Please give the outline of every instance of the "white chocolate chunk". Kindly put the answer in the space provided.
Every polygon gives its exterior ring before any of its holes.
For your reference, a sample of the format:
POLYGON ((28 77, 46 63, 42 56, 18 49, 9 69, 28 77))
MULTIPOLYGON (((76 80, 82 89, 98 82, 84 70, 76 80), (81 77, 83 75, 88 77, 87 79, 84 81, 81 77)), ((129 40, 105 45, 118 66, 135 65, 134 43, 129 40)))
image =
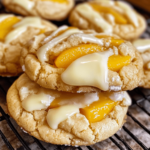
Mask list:
POLYGON ((96 0, 94 1, 102 2, 102 3, 114 5, 114 1, 112 0, 96 0))
MULTIPOLYGON (((61 92, 58 92, 58 93, 60 97, 57 97, 62 100, 59 102, 60 107, 62 105, 74 105, 79 107, 80 108, 84 108, 84 107, 89 105, 93 103, 94 102, 99 100, 99 93, 74 93, 76 94, 72 93, 68 93, 64 92, 64 93, 60 95, 59 93, 61 92)), ((57 101, 57 98, 56 99, 57 101)))
POLYGON ((114 101, 122 101, 125 96, 125 92, 123 91, 121 92, 112 92, 109 96, 110 99, 114 101))
POLYGON ((71 35, 76 33, 80 33, 83 32, 78 29, 71 29, 69 30, 68 30, 62 34, 53 39, 49 42, 38 49, 37 54, 38 59, 42 62, 48 61, 48 58, 46 56, 47 51, 52 48, 59 43, 70 36, 71 35))
POLYGON ((90 42, 91 43, 97 44, 103 46, 104 45, 103 40, 95 37, 94 35, 90 34, 89 34, 78 33, 71 36, 76 37, 77 37, 81 38, 82 42, 86 44, 86 43, 90 42))
POLYGON ((11 15, 4 14, 0 15, 0 22, 1 22, 10 17, 13 17, 15 15, 11 15))
POLYGON ((127 92, 124 92, 125 96, 124 99, 125 97, 124 105, 129 106, 133 103, 132 102, 131 98, 127 92))
POLYGON ((21 6, 28 11, 29 11, 34 7, 35 3, 34 1, 26 0, 11 0, 14 1, 12 2, 21 6))
POLYGON ((54 100, 54 97, 53 97, 49 95, 47 95, 43 93, 38 93, 40 94, 33 94, 29 96, 24 100, 22 102, 22 106, 25 110, 30 112, 36 110, 38 110, 47 109, 52 101, 54 100))
POLYGON ((48 125, 53 129, 57 129, 59 124, 60 123, 65 120, 72 115, 76 113, 79 113, 79 108, 77 106, 73 105, 64 105, 66 106, 57 107, 59 108, 49 109, 48 113, 46 117, 48 125))
POLYGON ((104 20, 102 16, 97 12, 88 4, 82 4, 78 5, 76 9, 77 9, 78 12, 91 22, 95 23, 95 24, 101 28, 103 32, 108 33, 112 33, 112 27, 108 22, 104 20))
POLYGON ((121 91, 121 92, 111 92, 109 93, 109 98, 114 101, 122 101, 123 100, 123 103, 124 105, 129 106, 131 105, 131 101, 132 101, 129 95, 126 91, 121 91), (124 99, 124 100, 123 99, 124 99))
POLYGON ((109 56, 113 55, 113 52, 111 50, 107 51, 101 52, 89 54, 79 58, 70 64, 68 68, 61 74, 61 78, 63 82, 69 85, 80 86, 93 86, 98 88, 104 91, 107 91, 109 87, 109 83, 107 82, 108 74, 108 68, 107 64, 109 56))
POLYGON ((5 41, 6 44, 10 43, 11 41, 15 39, 19 36, 24 32, 26 31, 27 27, 43 28, 44 28, 44 27, 41 22, 41 19, 38 17, 26 17, 23 19, 18 23, 13 26, 14 30, 13 30, 6 36, 5 41))
POLYGON ((111 14, 106 14, 106 18, 107 18, 110 24, 114 25, 115 23, 115 17, 111 14))
POLYGON ((137 16, 135 12, 131 7, 130 5, 124 2, 118 1, 116 2, 118 6, 122 8, 124 10, 124 14, 127 16, 131 23, 133 23, 134 26, 137 27, 139 26, 139 24, 137 16))
POLYGON ((25 70, 25 65, 24 66, 23 64, 22 69, 25 73, 26 68, 25 70))
POLYGON ((137 39, 139 40, 135 40, 133 43, 133 44, 140 53, 142 53, 149 49, 150 51, 150 39, 137 39))

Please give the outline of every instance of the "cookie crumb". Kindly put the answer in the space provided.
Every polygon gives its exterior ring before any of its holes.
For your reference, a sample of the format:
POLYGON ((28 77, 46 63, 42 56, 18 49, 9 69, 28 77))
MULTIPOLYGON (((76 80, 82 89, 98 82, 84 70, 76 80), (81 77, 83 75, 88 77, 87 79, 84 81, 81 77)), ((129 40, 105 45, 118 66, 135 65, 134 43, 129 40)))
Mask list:
POLYGON ((121 86, 110 86, 109 90, 110 88, 110 91, 120 91, 121 90, 121 86))

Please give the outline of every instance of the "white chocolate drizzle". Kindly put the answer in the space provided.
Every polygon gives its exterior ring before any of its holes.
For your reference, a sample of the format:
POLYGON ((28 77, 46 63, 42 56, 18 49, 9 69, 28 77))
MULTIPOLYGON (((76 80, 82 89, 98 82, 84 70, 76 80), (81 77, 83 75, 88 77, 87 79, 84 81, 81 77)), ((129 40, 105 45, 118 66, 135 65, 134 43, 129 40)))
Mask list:
POLYGON ((38 17, 26 17, 23 19, 18 23, 13 26, 14 29, 7 35, 5 39, 5 43, 8 44, 13 40, 17 38, 19 36, 24 32, 26 31, 28 27, 43 28, 44 28, 44 27, 41 22, 41 19, 38 17))
POLYGON ((142 53, 146 51, 146 50, 150 50, 150 39, 138 39, 134 41, 133 40, 133 44, 140 53, 142 53))
POLYGON ((110 0, 94 0, 100 2, 107 4, 113 5, 114 3, 114 1, 110 0))
POLYGON ((49 60, 48 59, 46 56, 47 51, 52 48, 56 45, 58 44, 67 38, 71 35, 77 33, 81 33, 83 32, 78 29, 70 29, 68 30, 62 34, 53 39, 49 42, 38 49, 37 54, 37 56, 40 61, 44 63, 44 62, 49 60))
POLYGON ((35 3, 34 1, 26 0, 13 0, 13 3, 20 5, 22 7, 28 11, 29 11, 34 7, 35 3))
POLYGON ((1 22, 10 17, 13 17, 15 15, 9 15, 4 14, 0 15, 0 22, 1 22))
POLYGON ((137 27, 139 26, 139 24, 137 16, 134 10, 132 9, 134 8, 130 8, 132 7, 128 4, 124 2, 118 1, 116 2, 118 6, 122 8, 124 10, 124 14, 127 16, 131 23, 133 23, 134 26, 137 27))
POLYGON ((89 42, 97 44, 102 46, 104 45, 103 40, 103 39, 96 38, 94 35, 95 34, 85 34, 81 31, 77 29, 70 29, 68 30, 62 34, 58 36, 57 36, 53 39, 51 38, 53 37, 58 34, 55 34, 59 32, 54 31, 56 32, 45 40, 47 40, 52 39, 51 41, 45 44, 41 47, 38 49, 37 54, 38 59, 42 62, 48 61, 48 58, 46 56, 47 51, 52 48, 56 45, 64 40, 70 36, 70 38, 75 37, 73 38, 79 37, 77 38, 81 38, 81 41, 86 44, 87 43, 89 42))
POLYGON ((50 40, 54 37, 60 32, 67 29, 69 27, 65 25, 64 25, 60 27, 56 30, 49 36, 44 39, 43 42, 44 43, 50 40))
POLYGON ((76 10, 87 19, 91 22, 94 22, 97 26, 101 28, 103 32, 108 33, 112 33, 112 26, 104 19, 103 18, 100 14, 93 9, 89 4, 81 4, 77 6, 76 10))
POLYGON ((27 97, 27 98, 22 101, 22 106, 25 110, 30 112, 36 110, 38 110, 47 109, 52 101, 54 100, 54 97, 53 97, 49 95, 47 95, 41 92, 41 93, 36 94, 32 94, 27 97))
POLYGON ((108 76, 108 64, 107 66, 108 58, 114 53, 110 50, 108 51, 100 52, 89 54, 79 58, 70 64, 66 70, 61 74, 61 78, 63 82, 69 85, 78 86, 93 86, 98 88, 104 91, 107 91, 109 87, 109 84, 107 80, 108 76))
MULTIPOLYGON (((89 105, 94 102, 99 100, 99 96, 98 93, 74 93, 76 94, 72 93, 63 93, 63 95, 59 95, 61 96, 58 98, 62 100, 59 102, 60 107, 62 105, 75 105, 79 107, 80 108, 84 108, 84 107, 89 105)), ((59 91, 58 94, 60 93, 59 91)), ((57 101, 57 98, 56 99, 57 101)))
POLYGON ((23 64, 22 69, 24 73, 26 69, 25 70, 25 65, 24 66, 23 64))
POLYGON ((90 42, 91 43, 97 44, 103 46, 104 46, 103 39, 96 38, 93 34, 88 34, 78 33, 71 36, 70 38, 73 36, 73 37, 77 37, 81 38, 82 42, 86 44, 86 43, 90 42))
POLYGON ((76 113, 79 113, 79 108, 77 106, 73 105, 64 105, 66 106, 57 107, 59 108, 49 109, 48 113, 46 117, 48 125, 53 129, 57 129, 59 124, 60 123, 65 120, 69 117, 76 113))

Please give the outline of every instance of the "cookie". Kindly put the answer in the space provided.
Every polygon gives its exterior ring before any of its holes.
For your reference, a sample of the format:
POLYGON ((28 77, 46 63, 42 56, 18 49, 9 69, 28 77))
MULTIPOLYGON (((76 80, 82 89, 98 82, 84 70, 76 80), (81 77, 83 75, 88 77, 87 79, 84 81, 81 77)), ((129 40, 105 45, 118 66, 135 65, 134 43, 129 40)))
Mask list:
POLYGON ((60 91, 75 92, 90 92, 102 90, 103 91, 112 91, 131 90, 138 86, 140 80, 142 76, 143 61, 139 53, 131 43, 123 40, 118 37, 118 36, 110 34, 92 32, 90 31, 83 31, 73 27, 62 26, 50 34, 46 33, 35 37, 26 45, 22 51, 21 56, 20 62, 25 72, 29 77, 29 78, 37 83, 42 87, 56 90, 60 91))
POLYGON ((68 15, 68 14, 73 7, 74 5, 74 0, 30 0, 2 0, 3 5, 5 6, 7 10, 26 16, 38 16, 46 19, 53 20, 61 20, 65 19, 68 15))
POLYGON ((146 22, 144 18, 138 13, 128 4, 124 2, 120 1, 115 1, 109 0, 103 1, 105 0, 98 0, 96 1, 88 2, 77 5, 71 13, 69 19, 70 24, 81 29, 92 29, 98 32, 113 33, 117 35, 126 40, 132 40, 138 38, 143 32, 146 28, 146 22))
POLYGON ((46 31, 50 31, 56 29, 56 26, 49 22, 41 19, 37 17, 27 17, 23 18, 18 16, 15 16, 11 14, 1 14, 0 17, 0 75, 3 76, 15 76, 21 73, 22 73, 22 67, 21 69, 19 58, 20 60, 20 52, 22 49, 23 45, 33 37, 36 35, 38 35, 46 31))
POLYGON ((143 63, 143 77, 139 86, 146 88, 150 88, 150 39, 136 39, 138 40, 134 40, 133 43, 133 44, 140 53, 142 57, 143 61, 144 65, 143 63))
POLYGON ((97 93, 81 93, 75 94, 64 92, 59 92, 54 90, 42 88, 37 84, 29 79, 26 74, 22 74, 13 84, 10 88, 7 94, 7 103, 9 112, 12 117, 18 124, 22 128, 31 135, 43 141, 55 144, 61 144, 77 146, 82 145, 90 145, 103 140, 111 136, 120 129, 125 121, 125 118, 128 107, 131 103, 131 99, 126 92, 115 92, 107 93, 109 92, 97 93), (95 114, 100 114, 99 118, 92 120, 91 118, 94 113, 88 111, 94 108, 95 114), (100 109, 95 109, 95 105, 100 109), (100 93, 100 99, 98 98, 100 93))

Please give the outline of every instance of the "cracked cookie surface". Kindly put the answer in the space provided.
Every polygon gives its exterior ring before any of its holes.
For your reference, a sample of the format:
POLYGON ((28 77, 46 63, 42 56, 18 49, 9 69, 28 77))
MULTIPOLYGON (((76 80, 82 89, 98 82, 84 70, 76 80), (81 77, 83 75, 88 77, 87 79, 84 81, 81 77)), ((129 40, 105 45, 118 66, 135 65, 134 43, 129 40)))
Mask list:
POLYGON ((133 43, 133 44, 137 49, 140 53, 141 57, 142 55, 143 63, 143 76, 142 78, 139 86, 142 87, 146 88, 150 88, 150 39, 136 39, 138 40, 134 40, 133 43))
POLYGON ((74 5, 74 0, 63 0, 67 2, 63 3, 56 2, 53 0, 20 0, 2 0, 3 5, 5 6, 7 10, 26 16, 38 16, 46 19, 53 20, 62 20, 66 18, 73 7, 74 5))
MULTIPOLYGON (((8 43, 6 43, 6 39, 3 40, 5 41, 0 41, 0 75, 3 76, 15 76, 21 73, 22 73, 22 69, 20 65, 20 53, 22 49, 24 44, 34 37, 35 35, 39 35, 42 29, 35 27, 31 25, 31 26, 29 25, 24 31, 15 38, 13 39, 8 43)), ((41 24, 44 28, 42 30, 47 31, 55 30, 56 28, 56 26, 49 22, 41 19, 39 18, 41 22, 41 24)), ((29 17, 23 17, 25 18, 19 17, 18 17, 20 20, 20 22, 29 17)), ((12 30, 6 35, 10 35, 14 30, 12 30)), ((20 32, 17 31, 20 27, 19 27, 15 29, 17 30, 16 34, 20 32)), ((11 15, 14 17, 16 16, 11 15)), ((12 36, 15 37, 15 35, 12 36)), ((7 14, 6 16, 8 16, 7 14)), ((10 37, 9 39, 11 39, 10 37)), ((32 20, 32 17, 31 18, 32 20)), ((34 20, 34 17, 33 18, 34 20)))
POLYGON ((55 130, 50 128, 47 123, 46 120, 47 111, 45 110, 41 110, 29 112, 23 109, 21 102, 27 97, 32 94, 35 94, 39 92, 37 91, 41 90, 45 93, 50 93, 48 89, 45 89, 41 87, 40 86, 29 79, 26 74, 23 74, 16 80, 10 88, 7 94, 7 101, 8 109, 10 114, 18 124, 21 127, 31 135, 43 141, 55 144, 63 144, 76 146, 77 145, 90 145, 103 140, 111 136, 121 128, 124 122, 125 116, 128 108, 129 107, 125 105, 124 100, 122 102, 115 106, 111 113, 108 114, 104 119, 99 122, 89 124, 87 120, 84 115, 78 113, 73 115, 64 121, 59 124, 57 129, 55 130))
MULTIPOLYGON (((62 81, 61 76, 61 74, 66 70, 63 68, 57 68, 55 64, 54 65, 54 60, 57 56, 68 48, 79 46, 83 44, 89 43, 92 44, 91 40, 85 41, 82 40, 82 35, 87 36, 87 37, 92 35, 92 38, 96 36, 111 36, 115 38, 119 38, 119 37, 115 35, 94 33, 89 31, 83 31, 79 30, 80 33, 73 34, 71 35, 59 42, 51 48, 44 48, 47 50, 44 54, 44 58, 48 60, 42 62, 38 59, 37 55, 37 51, 48 44, 50 43, 54 43, 50 41, 54 41, 58 38, 57 37, 53 37, 51 33, 46 33, 35 37, 24 48, 22 52, 20 61, 21 65, 25 68, 25 72, 29 77, 29 78, 37 83, 41 86, 45 88, 54 89, 60 91, 75 92, 73 93, 80 92, 86 92, 99 91, 99 89, 95 87, 91 86, 74 86, 66 84, 62 81), (89 33, 93 33, 91 34, 89 36, 89 33)), ((139 53, 131 43, 125 41, 124 43, 120 44, 118 48, 115 47, 111 48, 114 54, 124 56, 130 56, 131 58, 131 63, 128 65, 124 66, 118 71, 116 71, 108 70, 108 77, 109 89, 110 91, 131 90, 138 86, 142 76, 142 70, 143 62, 141 57, 139 53)), ((103 45, 107 45, 108 43, 104 40, 102 40, 103 41, 103 45)), ((102 39, 96 39, 100 42, 102 41, 100 40, 102 39)))
MULTIPOLYGON (((110 0, 109 4, 103 1, 98 1, 87 3, 80 4, 75 7, 71 13, 69 19, 70 24, 77 27, 81 29, 92 29, 96 31, 97 32, 102 32, 113 33, 117 35, 126 40, 132 40, 136 39, 143 33, 146 28, 146 23, 145 19, 141 15, 131 8, 133 13, 136 13, 133 15, 135 16, 130 18, 131 15, 133 14, 129 13, 128 16, 125 12, 117 3, 123 3, 121 2, 114 2, 110 0), (121 14, 125 19, 129 16, 127 23, 121 23, 116 21, 116 19, 120 21, 119 18, 121 14), (102 8, 97 9, 97 13, 92 7, 90 9, 90 4, 94 4, 93 3, 98 7, 99 4, 102 8), (83 8, 84 6, 84 5, 89 6, 85 9, 89 9, 89 13, 90 12, 86 17, 86 13, 82 12, 84 11, 84 8, 80 9, 81 5, 82 5, 83 8), (138 26, 137 26, 133 24, 133 20, 131 18, 137 18, 138 26), (114 12, 110 12, 106 11, 106 9, 107 9, 114 12), (116 16, 114 17, 113 15, 115 14, 116 16), (105 7, 105 10, 102 10, 104 9, 105 7), (116 14, 117 12, 118 14, 118 15, 116 14), (88 17, 91 16, 91 18, 88 17), (93 15, 92 13, 93 11, 93 15)), ((124 19, 123 17, 122 21, 124 19)))

